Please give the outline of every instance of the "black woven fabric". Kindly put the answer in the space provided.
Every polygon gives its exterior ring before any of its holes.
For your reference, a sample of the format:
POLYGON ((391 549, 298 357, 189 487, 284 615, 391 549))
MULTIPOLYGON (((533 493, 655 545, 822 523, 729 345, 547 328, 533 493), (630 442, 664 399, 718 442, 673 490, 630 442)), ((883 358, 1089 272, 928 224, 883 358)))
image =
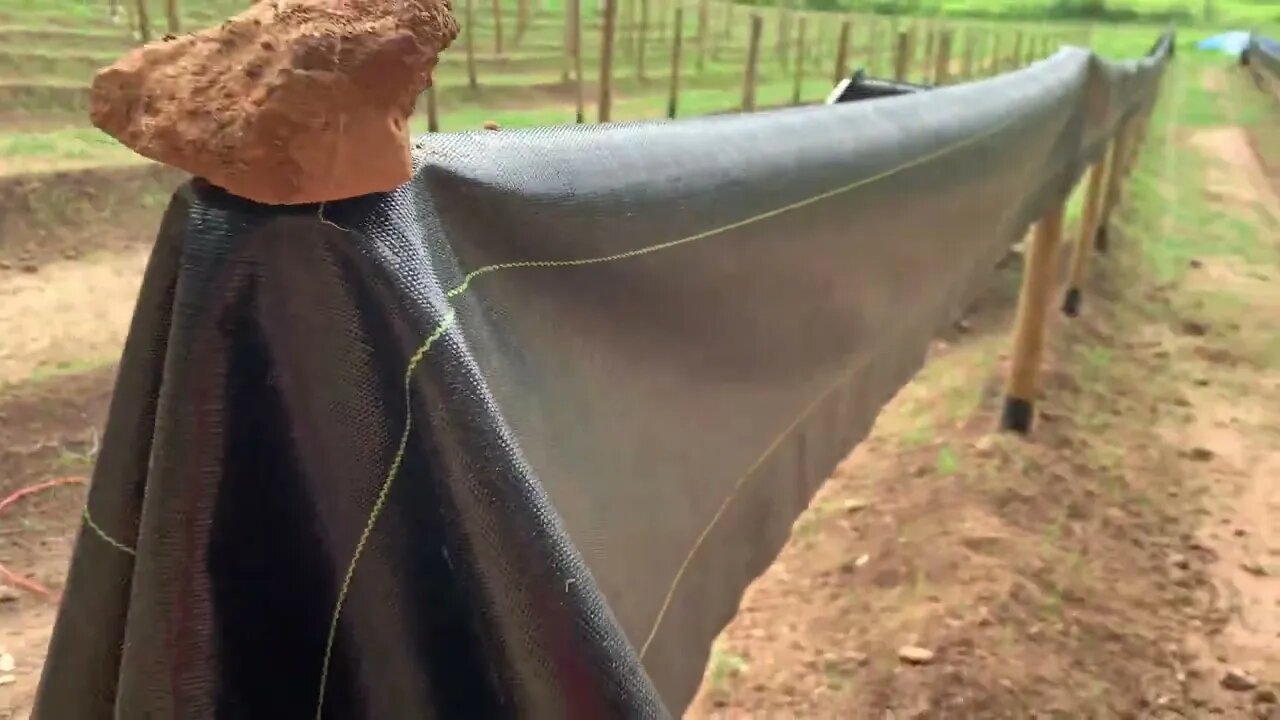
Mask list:
POLYGON ((1268 74, 1273 81, 1280 83, 1280 41, 1256 34, 1252 34, 1248 45, 1245 51, 1249 64, 1268 74))
POLYGON ((414 180, 393 193, 302 209, 255 206, 199 182, 181 189, 166 215, 141 293, 37 703, 37 718, 649 718, 682 712, 699 684, 712 639, 732 616, 746 586, 775 558, 794 520, 835 462, 864 436, 881 406, 919 368, 930 338, 974 293, 1001 255, 1051 203, 1060 202, 1120 122, 1152 103, 1165 55, 1112 65, 1070 48, 1025 70, 981 82, 871 101, 683 121, 430 136, 419 142, 414 180))

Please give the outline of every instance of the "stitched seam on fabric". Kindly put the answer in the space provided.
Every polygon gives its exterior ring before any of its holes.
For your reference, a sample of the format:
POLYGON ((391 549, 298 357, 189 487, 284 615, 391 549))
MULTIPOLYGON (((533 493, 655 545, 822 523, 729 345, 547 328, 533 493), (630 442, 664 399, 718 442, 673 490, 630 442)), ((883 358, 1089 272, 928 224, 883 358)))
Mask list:
MULTIPOLYGON (((869 185, 994 136, 1023 118, 1015 117, 987 131, 965 138, 899 165, 828 191, 722 226, 671 241, 600 257, 565 260, 519 261, 489 265, 469 272, 458 285, 444 294, 451 301, 466 291, 475 279, 498 271, 518 269, 544 269, 578 267, 631 259, 682 246, 769 219, 869 185)), ((449 314, 412 355, 405 371, 406 416, 401 441, 357 544, 336 601, 323 657, 315 718, 322 720, 328 672, 340 617, 356 567, 388 496, 390 489, 403 462, 411 429, 410 392, 412 374, 430 349, 448 329, 456 325, 456 314, 451 308, 449 314)), ((650 635, 651 640, 675 590, 692 558, 754 468, 759 467, 803 418, 820 402, 820 397, 777 438, 739 481, 693 546, 673 581, 662 610, 650 635)))

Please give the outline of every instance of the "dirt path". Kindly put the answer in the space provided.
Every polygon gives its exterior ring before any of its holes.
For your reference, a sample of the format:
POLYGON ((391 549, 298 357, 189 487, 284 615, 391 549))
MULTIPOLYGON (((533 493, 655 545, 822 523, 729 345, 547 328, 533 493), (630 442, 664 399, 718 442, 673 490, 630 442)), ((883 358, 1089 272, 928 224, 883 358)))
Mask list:
MULTIPOLYGON (((1206 521, 1197 539, 1212 555, 1212 575, 1231 612, 1220 635, 1190 639, 1214 662, 1219 677, 1230 672, 1256 678, 1280 679, 1280 483, 1280 303, 1280 200, 1245 129, 1235 126, 1202 130, 1189 139, 1209 164, 1208 194, 1216 209, 1245 219, 1260 231, 1259 257, 1250 262, 1235 258, 1204 259, 1186 285, 1192 296, 1201 299, 1200 313, 1226 325, 1220 330, 1207 322, 1196 323, 1196 330, 1205 329, 1205 340, 1191 343, 1185 368, 1193 375, 1187 397, 1194 421, 1182 428, 1167 428, 1172 440, 1192 450, 1203 463, 1206 521)), ((1247 712, 1238 697, 1219 699, 1219 706, 1247 712)))
POLYGON ((121 351, 149 250, 145 245, 109 252, 98 252, 80 259, 55 261, 38 268, 0 270, 0 329, 5 341, 0 347, 0 388, 54 373, 81 370, 114 362, 121 351))
POLYGON ((690 718, 818 717, 825 718, 1280 718, 1280 475, 1280 202, 1254 148, 1280 146, 1242 126, 1181 127, 1182 106, 1193 101, 1184 83, 1199 81, 1228 98, 1242 95, 1240 79, 1219 70, 1171 82, 1163 127, 1155 127, 1118 227, 1119 249, 1097 263, 1084 319, 1057 324, 1039 425, 1030 443, 994 434, 1008 323, 1008 293, 998 294, 974 317, 971 332, 940 344, 923 373, 886 408, 869 439, 842 463, 794 528, 792 539, 769 572, 754 584, 717 644, 690 718))
MULTIPOLYGON (((17 575, 40 583, 54 594, 53 600, 5 585, 0 586, 0 663, 7 654, 14 660, 11 670, 0 669, 0 718, 26 719, 33 699, 56 610, 56 597, 62 586, 84 496, 84 487, 71 485, 17 501, 0 516, 0 563, 17 575)), ((80 374, 61 376, 0 391, 0 496, 7 496, 15 490, 58 477, 87 477, 94 461, 109 399, 114 371, 108 368, 80 374)))

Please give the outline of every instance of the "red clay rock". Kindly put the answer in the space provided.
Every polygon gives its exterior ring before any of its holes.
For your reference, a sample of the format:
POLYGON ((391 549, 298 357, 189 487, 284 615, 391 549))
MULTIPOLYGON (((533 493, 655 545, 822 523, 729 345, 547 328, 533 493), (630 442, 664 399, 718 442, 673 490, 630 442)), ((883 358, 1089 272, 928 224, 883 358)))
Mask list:
POLYGON ((90 112, 93 123, 141 155, 187 171, 237 195, 263 203, 290 204, 321 202, 393 189, 411 178, 411 163, 408 122, 416 97, 429 86, 438 55, 459 34, 448 0, 262 0, 217 28, 141 47, 97 74, 93 81, 90 112))

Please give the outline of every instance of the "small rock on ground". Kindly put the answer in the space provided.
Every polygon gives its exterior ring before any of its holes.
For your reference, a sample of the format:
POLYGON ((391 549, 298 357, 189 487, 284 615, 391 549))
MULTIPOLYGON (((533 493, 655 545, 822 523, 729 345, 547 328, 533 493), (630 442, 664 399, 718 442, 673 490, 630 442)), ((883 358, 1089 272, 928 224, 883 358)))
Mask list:
POLYGON ((1225 689, 1238 692, 1245 692, 1253 690, 1258 687, 1258 680, 1247 672, 1238 668, 1232 668, 1225 673, 1220 681, 1220 685, 1225 689))
POLYGON ((899 659, 906 663, 914 665, 923 665, 931 663, 935 657, 935 653, 927 649, 915 646, 903 646, 898 651, 898 655, 899 659))

